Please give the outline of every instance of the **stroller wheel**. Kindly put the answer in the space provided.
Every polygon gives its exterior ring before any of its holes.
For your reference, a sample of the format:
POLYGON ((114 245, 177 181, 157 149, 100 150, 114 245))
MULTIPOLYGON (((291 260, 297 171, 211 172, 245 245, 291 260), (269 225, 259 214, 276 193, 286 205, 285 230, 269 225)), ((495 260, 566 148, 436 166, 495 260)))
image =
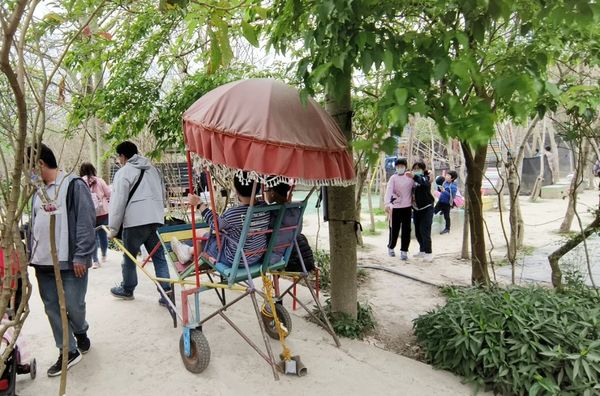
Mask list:
POLYGON ((33 381, 36 377, 37 373, 37 365, 35 357, 29 364, 30 368, 29 375, 30 373, 30 377, 33 381))

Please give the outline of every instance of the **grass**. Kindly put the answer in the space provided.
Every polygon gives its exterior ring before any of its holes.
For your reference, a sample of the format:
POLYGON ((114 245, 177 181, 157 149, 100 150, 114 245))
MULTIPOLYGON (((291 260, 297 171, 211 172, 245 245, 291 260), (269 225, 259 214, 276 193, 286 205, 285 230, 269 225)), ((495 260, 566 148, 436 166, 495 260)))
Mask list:
POLYGON ((374 230, 376 231, 372 231, 368 229, 364 230, 363 230, 362 234, 365 236, 377 236, 381 234, 381 231, 376 229, 374 230))
POLYGON ((376 220, 375 227, 377 229, 387 229, 389 228, 389 224, 387 220, 378 220, 377 222, 376 220))
MULTIPOLYGON (((524 257, 531 256, 535 251, 535 247, 527 245, 524 245, 517 253, 516 261, 522 260, 524 257)), ((498 267, 501 267, 510 265, 509 260, 505 257, 502 258, 497 260, 494 260, 494 264, 498 267)))

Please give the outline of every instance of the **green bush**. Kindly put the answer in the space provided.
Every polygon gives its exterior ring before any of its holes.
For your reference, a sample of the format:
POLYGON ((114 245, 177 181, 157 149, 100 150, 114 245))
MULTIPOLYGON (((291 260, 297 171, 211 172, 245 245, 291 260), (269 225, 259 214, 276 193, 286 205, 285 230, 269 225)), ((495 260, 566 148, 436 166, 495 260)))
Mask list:
POLYGON ((501 394, 522 395, 558 394, 565 395, 591 395, 600 393, 600 298, 595 292, 588 289, 581 289, 577 292, 561 293, 538 287, 514 287, 509 289, 449 288, 444 290, 448 298, 447 304, 415 319, 414 324, 415 334, 424 348, 428 361, 439 368, 449 370, 463 376, 469 381, 501 394))
POLYGON ((322 290, 329 290, 330 282, 330 256, 328 252, 321 249, 317 249, 314 253, 315 262, 318 266, 320 271, 319 273, 320 281, 320 286, 322 290))
POLYGON ((381 216, 382 216, 386 215, 385 210, 380 208, 376 208, 373 210, 374 214, 374 215, 381 216))
MULTIPOLYGON (((367 303, 363 303, 357 302, 357 319, 355 320, 348 315, 343 313, 332 314, 331 309, 331 302, 328 298, 323 308, 336 334, 345 337, 353 339, 361 339, 368 334, 375 328, 376 322, 372 311, 372 307, 367 303)), ((322 316, 316 306, 313 313, 322 320, 322 316)))

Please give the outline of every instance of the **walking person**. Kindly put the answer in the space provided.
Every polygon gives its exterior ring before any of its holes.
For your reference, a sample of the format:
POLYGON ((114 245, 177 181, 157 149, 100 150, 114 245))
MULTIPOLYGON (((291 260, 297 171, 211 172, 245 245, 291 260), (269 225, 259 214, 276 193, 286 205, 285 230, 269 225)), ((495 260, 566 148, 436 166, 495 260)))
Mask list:
POLYGON ((421 257, 425 261, 431 262, 433 260, 432 249, 431 231, 434 211, 434 198, 431 192, 431 183, 429 173, 424 162, 416 162, 412 168, 412 175, 414 182, 414 194, 413 213, 416 237, 419 243, 420 251, 415 257, 421 257))
POLYGON ((109 202, 111 193, 110 189, 104 180, 96 175, 96 169, 90 162, 83 162, 80 167, 80 175, 89 187, 96 212, 96 248, 94 251, 92 268, 99 268, 101 264, 106 264, 108 245, 108 238, 106 232, 99 226, 108 225, 108 216, 109 202), (98 261, 98 247, 101 250, 102 260, 98 261))
POLYGON ((392 257, 396 256, 394 250, 396 246, 399 235, 401 239, 400 256, 402 260, 407 260, 411 236, 412 194, 414 183, 412 176, 407 170, 407 160, 403 158, 395 160, 396 173, 389 178, 385 196, 385 211, 388 216, 390 226, 389 231, 388 254, 392 257))
MULTIPOLYGON (((140 246, 144 246, 150 253, 160 241, 156 232, 158 227, 164 225, 165 195, 165 189, 163 181, 158 171, 148 159, 138 154, 138 148, 133 142, 125 141, 116 146, 117 160, 122 166, 115 175, 112 186, 113 189, 109 207, 109 216, 110 240, 118 235, 118 230, 123 226, 122 239, 124 247, 135 258, 140 252, 140 246)), ((134 300, 134 291, 138 283, 136 264, 124 253, 122 265, 122 281, 120 285, 111 288, 110 292, 115 297, 126 300, 134 300)), ((167 262, 161 245, 152 257, 156 278, 170 278, 167 262)), ((167 295, 172 298, 172 289, 169 283, 162 282, 161 286, 167 295)), ((169 306, 167 300, 161 295, 158 303, 165 307, 169 306)))
POLYGON ((90 349, 91 343, 87 335, 89 326, 86 320, 86 296, 88 280, 88 269, 91 265, 93 253, 96 245, 94 228, 96 219, 95 211, 89 189, 83 180, 59 170, 55 156, 50 148, 42 144, 38 149, 28 149, 28 157, 35 156, 35 151, 39 149, 39 160, 37 164, 41 181, 32 198, 31 223, 28 238, 30 265, 34 268, 40 294, 59 353, 56 363, 48 369, 47 375, 51 377, 60 375, 62 370, 62 360, 63 332, 49 232, 51 215, 55 215, 55 242, 63 286, 68 318, 68 340, 69 348, 67 370, 81 360, 81 355, 90 349))
POLYGON ((458 176, 457 171, 449 171, 445 176, 445 180, 442 186, 438 186, 438 190, 441 192, 437 203, 434 209, 434 214, 442 213, 445 220, 445 228, 439 234, 446 234, 450 232, 451 221, 450 216, 450 211, 454 204, 454 199, 457 195, 458 189, 455 182, 458 176))

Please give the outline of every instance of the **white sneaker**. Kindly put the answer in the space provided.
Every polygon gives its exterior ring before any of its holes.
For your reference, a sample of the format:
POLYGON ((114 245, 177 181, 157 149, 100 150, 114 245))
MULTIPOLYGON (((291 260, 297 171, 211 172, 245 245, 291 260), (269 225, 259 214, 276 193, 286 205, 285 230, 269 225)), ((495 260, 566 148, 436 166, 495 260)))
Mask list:
POLYGON ((395 253, 393 249, 389 249, 388 247, 388 255, 391 257, 395 257, 395 253))
POLYGON ((193 248, 187 245, 182 243, 174 236, 171 240, 171 249, 177 257, 179 262, 184 264, 189 262, 192 258, 193 254, 193 248))
POLYGON ((100 267, 100 264, 97 262, 93 262, 92 269, 96 269, 100 267))
POLYGON ((426 253, 421 257, 423 257, 423 261, 428 262, 432 262, 434 258, 432 253, 426 253))
POLYGON ((401 250, 400 255, 401 260, 405 261, 408 260, 408 252, 402 251, 401 250))
POLYGON ((425 253, 424 252, 420 252, 418 253, 413 255, 413 258, 421 258, 425 256, 425 253))

